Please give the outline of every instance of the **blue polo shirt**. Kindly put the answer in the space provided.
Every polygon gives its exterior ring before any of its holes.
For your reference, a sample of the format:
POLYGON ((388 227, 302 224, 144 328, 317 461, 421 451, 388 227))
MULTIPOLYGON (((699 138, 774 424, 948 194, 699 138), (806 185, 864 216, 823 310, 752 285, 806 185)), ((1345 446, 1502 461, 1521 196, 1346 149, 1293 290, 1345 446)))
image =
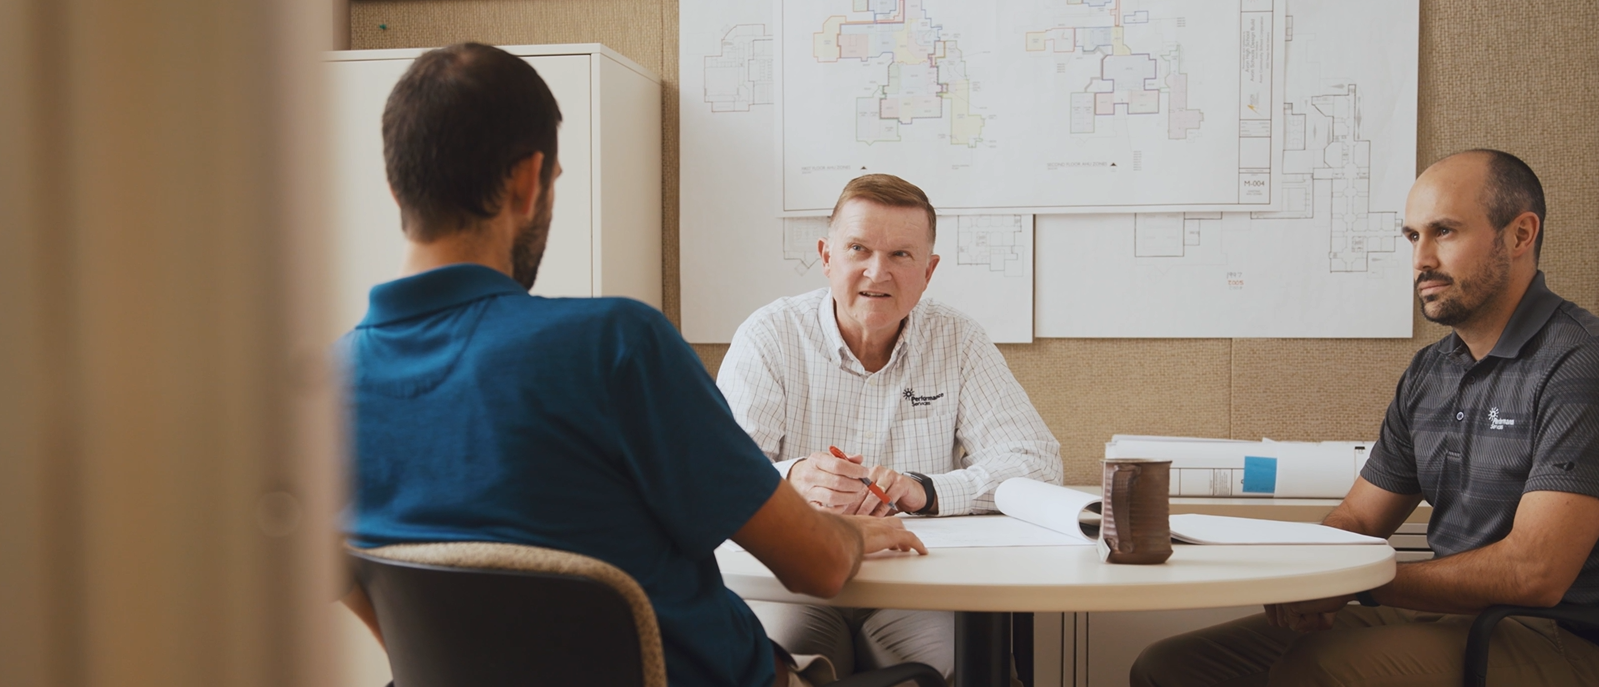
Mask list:
POLYGON ((411 542, 490 541, 526 544, 575 552, 613 563, 636 579, 651 599, 660 627, 670 684, 765 687, 774 679, 770 644, 752 610, 724 586, 712 551, 747 522, 778 487, 779 476, 733 416, 699 359, 659 311, 627 298, 555 299, 531 296, 510 277, 486 267, 463 263, 375 286, 365 320, 342 340, 353 423, 353 500, 346 533, 357 547, 411 542))

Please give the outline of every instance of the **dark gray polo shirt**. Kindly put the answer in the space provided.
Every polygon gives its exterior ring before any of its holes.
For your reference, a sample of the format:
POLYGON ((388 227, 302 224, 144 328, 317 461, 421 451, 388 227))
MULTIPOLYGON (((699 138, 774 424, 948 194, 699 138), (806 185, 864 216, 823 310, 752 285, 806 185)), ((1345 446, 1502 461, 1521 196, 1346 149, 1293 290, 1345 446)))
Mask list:
MULTIPOLYGON (((1417 353, 1399 383, 1363 477, 1380 488, 1399 494, 1422 494, 1433 507, 1428 542, 1439 557, 1479 548, 1501 540, 1510 532, 1520 497, 1530 491, 1560 491, 1599 497, 1599 318, 1548 290, 1539 271, 1490 354, 1474 361, 1467 346, 1453 333, 1417 353)), ((1564 600, 1590 605, 1599 604, 1599 547, 1594 548, 1564 600)))

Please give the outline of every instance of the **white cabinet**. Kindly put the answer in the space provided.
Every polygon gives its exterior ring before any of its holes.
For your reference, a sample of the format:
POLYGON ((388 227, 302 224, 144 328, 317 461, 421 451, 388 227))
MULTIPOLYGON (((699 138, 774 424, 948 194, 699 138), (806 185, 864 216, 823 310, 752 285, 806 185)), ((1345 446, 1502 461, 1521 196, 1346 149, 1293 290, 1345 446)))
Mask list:
MULTIPOLYGON (((555 202, 549 241, 532 294, 552 296, 627 296, 661 307, 661 98, 659 77, 598 43, 572 45, 500 46, 532 64, 554 93, 564 118, 557 138, 563 174, 555 183, 555 202)), ((329 134, 333 163, 330 195, 335 211, 335 299, 330 326, 334 336, 355 325, 366 312, 369 287, 396 277, 405 249, 396 206, 387 186, 381 139, 381 116, 389 91, 423 49, 336 51, 326 57, 331 108, 329 134)))

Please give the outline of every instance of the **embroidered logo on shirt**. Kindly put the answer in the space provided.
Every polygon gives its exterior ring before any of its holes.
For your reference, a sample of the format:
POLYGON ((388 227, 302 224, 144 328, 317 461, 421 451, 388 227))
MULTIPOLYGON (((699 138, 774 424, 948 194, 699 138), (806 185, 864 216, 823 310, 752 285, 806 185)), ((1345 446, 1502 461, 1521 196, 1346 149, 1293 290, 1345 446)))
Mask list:
POLYGON ((1492 407, 1488 415, 1491 425, 1490 429, 1495 430, 1501 430, 1508 426, 1514 426, 1516 422, 1514 419, 1504 418, 1500 418, 1498 407, 1492 407))
POLYGON ((944 397, 945 393, 940 393, 930 396, 918 396, 912 388, 905 388, 902 392, 902 397, 911 402, 913 406, 924 406, 929 405, 934 401, 938 400, 944 397))

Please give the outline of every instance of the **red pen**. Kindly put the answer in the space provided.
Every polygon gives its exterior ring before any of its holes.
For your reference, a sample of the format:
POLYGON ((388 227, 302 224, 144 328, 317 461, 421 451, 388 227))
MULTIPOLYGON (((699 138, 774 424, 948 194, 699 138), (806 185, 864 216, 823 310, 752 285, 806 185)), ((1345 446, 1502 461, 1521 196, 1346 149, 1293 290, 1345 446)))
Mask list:
MULTIPOLYGON (((864 477, 858 478, 871 492, 871 493, 884 503, 893 506, 893 503, 884 492, 869 479, 864 477)), ((841 450, 835 446, 830 446, 829 451, 836 457, 840 459, 848 460, 847 455, 841 450)))

